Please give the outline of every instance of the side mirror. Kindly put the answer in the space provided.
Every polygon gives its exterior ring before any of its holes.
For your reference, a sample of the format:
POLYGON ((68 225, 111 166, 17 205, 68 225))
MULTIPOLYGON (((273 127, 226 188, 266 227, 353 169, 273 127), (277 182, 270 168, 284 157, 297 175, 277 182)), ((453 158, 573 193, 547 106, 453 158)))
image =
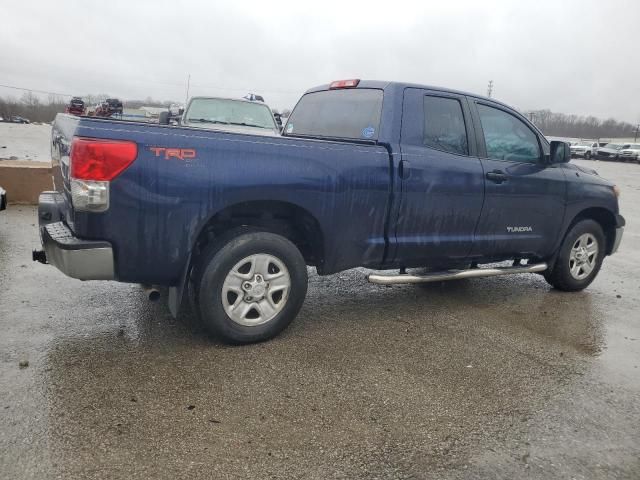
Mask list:
POLYGON ((550 141, 550 163, 554 164, 559 163, 566 163, 570 161, 570 147, 567 142, 559 141, 550 141))
POLYGON ((161 111, 159 115, 159 122, 157 122, 161 125, 169 125, 170 121, 170 112, 168 111, 161 111))

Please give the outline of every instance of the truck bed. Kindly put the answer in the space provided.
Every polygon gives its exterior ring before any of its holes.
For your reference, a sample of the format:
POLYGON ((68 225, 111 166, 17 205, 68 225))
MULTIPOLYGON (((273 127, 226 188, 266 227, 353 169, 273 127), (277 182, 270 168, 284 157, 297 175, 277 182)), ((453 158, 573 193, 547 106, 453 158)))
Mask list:
POLYGON ((295 204, 302 214, 316 222, 319 231, 326 234, 316 240, 325 254, 317 267, 321 273, 330 273, 361 265, 375 267, 382 265, 386 246, 385 229, 391 189, 390 175, 391 165, 388 149, 378 145, 347 142, 240 134, 175 126, 166 126, 59 114, 53 128, 53 161, 56 190, 67 199, 64 215, 66 224, 81 239, 106 241, 112 244, 116 261, 115 279, 122 281, 171 285, 178 281, 185 263, 205 225, 214 217, 237 205, 246 205, 248 211, 264 202, 285 206, 295 204), (74 212, 69 199, 69 150, 73 137, 82 137, 134 141, 138 147, 138 156, 131 166, 111 182, 110 205, 105 213, 74 212), (136 259, 135 265, 119 262, 119 258, 136 259))

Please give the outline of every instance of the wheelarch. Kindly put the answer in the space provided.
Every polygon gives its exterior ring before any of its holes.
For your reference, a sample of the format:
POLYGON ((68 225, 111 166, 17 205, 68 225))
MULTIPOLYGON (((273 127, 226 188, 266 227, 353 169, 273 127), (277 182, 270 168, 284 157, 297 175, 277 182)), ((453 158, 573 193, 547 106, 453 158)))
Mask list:
POLYGON ((615 237, 616 222, 615 215, 608 209, 600 207, 592 207, 580 211, 573 219, 564 233, 563 240, 574 225, 580 221, 586 219, 590 219, 595 221, 600 224, 605 235, 606 241, 605 255, 610 255, 613 249, 615 237))
POLYGON ((309 211, 297 205, 287 202, 268 200, 256 200, 234 204, 214 213, 202 226, 192 245, 191 263, 210 244, 218 239, 228 231, 242 227, 250 227, 281 235, 290 240, 300 251, 307 265, 316 266, 321 272, 324 262, 324 241, 319 222, 309 211))

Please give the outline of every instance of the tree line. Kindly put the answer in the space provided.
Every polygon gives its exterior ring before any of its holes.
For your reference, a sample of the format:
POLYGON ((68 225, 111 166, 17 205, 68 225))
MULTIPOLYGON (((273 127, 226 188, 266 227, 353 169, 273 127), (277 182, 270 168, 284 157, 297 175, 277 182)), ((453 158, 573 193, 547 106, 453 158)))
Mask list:
MULTIPOLYGON (((70 99, 55 95, 51 95, 45 100, 30 92, 26 92, 18 99, 14 97, 0 97, 0 117, 8 120, 14 116, 18 116, 26 118, 33 122, 52 122, 57 114, 65 111, 70 99)), ((165 101, 158 101, 149 97, 143 100, 129 100, 122 103, 127 108, 138 108, 142 106, 167 107, 175 102, 165 101)), ((94 106, 103 102, 108 98, 114 98, 106 94, 101 94, 97 95, 86 95, 81 97, 84 101, 86 107, 94 106)))
POLYGON ((637 133, 638 126, 627 122, 619 122, 612 118, 602 120, 592 116, 585 116, 571 115, 560 113, 556 113, 549 110, 536 110, 523 113, 528 118, 546 135, 562 137, 592 139, 605 138, 625 138, 634 137, 637 133))

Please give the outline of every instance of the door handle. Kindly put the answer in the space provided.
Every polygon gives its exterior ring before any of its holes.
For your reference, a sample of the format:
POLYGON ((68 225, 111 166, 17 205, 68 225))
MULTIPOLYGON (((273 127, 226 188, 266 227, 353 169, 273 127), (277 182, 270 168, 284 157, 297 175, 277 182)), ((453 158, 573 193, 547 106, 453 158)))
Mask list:
POLYGON ((399 175, 401 179, 407 179, 411 176, 410 162, 406 160, 401 160, 399 163, 399 175))
POLYGON ((489 172, 485 175, 487 179, 499 184, 507 181, 507 175, 503 173, 504 172, 497 170, 493 170, 495 171, 489 172))

